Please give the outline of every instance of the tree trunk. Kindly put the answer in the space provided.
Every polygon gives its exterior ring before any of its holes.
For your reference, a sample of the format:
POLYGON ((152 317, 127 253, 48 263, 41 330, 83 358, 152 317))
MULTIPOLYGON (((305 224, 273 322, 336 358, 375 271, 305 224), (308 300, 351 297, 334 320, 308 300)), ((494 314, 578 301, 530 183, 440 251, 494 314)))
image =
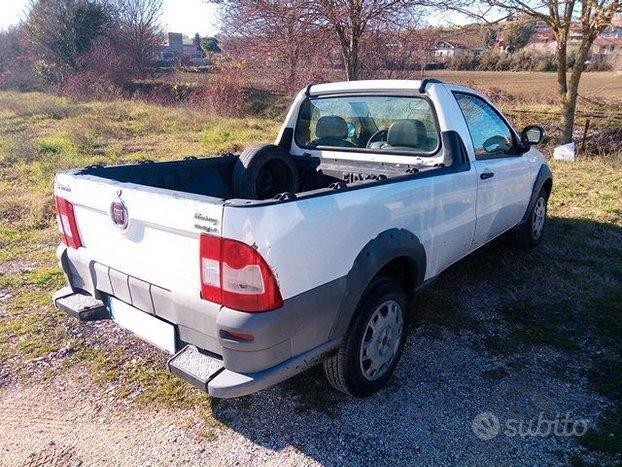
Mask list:
POLYGON ((587 59, 594 39, 589 35, 584 37, 579 49, 568 83, 566 98, 564 102, 563 125, 563 143, 572 142, 573 132, 578 94, 578 90, 580 79, 585 67, 585 63, 587 59))
POLYGON ((573 141, 573 132, 575 116, 576 102, 576 94, 573 96, 569 93, 566 98, 562 101, 562 144, 569 143, 573 141))
POLYGON ((359 79, 360 68, 359 59, 359 44, 358 37, 353 36, 349 42, 349 50, 347 66, 347 80, 351 81, 359 79))
POLYGON ((569 99, 567 76, 567 35, 562 31, 556 31, 557 46, 556 50, 557 72, 558 92, 561 105, 562 144, 564 144, 572 141, 572 130, 574 123, 574 110, 576 103, 576 96, 573 104, 569 99))

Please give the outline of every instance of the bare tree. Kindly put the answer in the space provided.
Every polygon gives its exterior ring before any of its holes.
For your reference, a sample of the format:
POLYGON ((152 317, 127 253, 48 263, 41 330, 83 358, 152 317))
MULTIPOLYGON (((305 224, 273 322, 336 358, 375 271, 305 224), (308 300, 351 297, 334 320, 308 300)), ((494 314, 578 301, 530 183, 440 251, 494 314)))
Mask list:
POLYGON ((109 38, 117 48, 122 49, 129 58, 137 71, 143 74, 149 69, 150 63, 163 40, 163 31, 161 27, 161 17, 163 0, 112 0, 111 4, 116 14, 117 25, 114 29, 114 37, 109 38))
POLYGON ((38 57, 36 48, 27 39, 23 27, 20 25, 11 27, 5 31, 0 31, 0 88, 27 90, 38 89, 41 83, 39 74, 34 71, 35 64, 34 60, 38 57))
POLYGON ((310 81, 322 73, 326 54, 326 36, 323 30, 313 23, 309 15, 301 14, 300 4, 295 1, 251 0, 226 0, 217 2, 221 5, 221 18, 225 31, 231 31, 223 36, 223 48, 227 54, 237 60, 245 62, 255 76, 263 79, 283 89, 291 91, 310 81))
POLYGON ((431 60, 431 53, 439 39, 438 31, 434 28, 418 28, 416 18, 413 23, 403 28, 376 29, 365 36, 362 49, 363 57, 361 64, 363 76, 368 76, 392 78, 407 78, 412 77, 414 71, 418 71, 420 76, 423 77, 426 69, 431 60))
POLYGON ((437 45, 440 38, 438 29, 429 27, 413 31, 409 38, 410 47, 414 50, 414 60, 418 63, 420 72, 420 77, 422 80, 425 75, 427 67, 432 60, 432 52, 437 45))
POLYGON ((491 7, 501 9, 510 14, 517 15, 523 15, 546 23, 554 32, 557 44, 556 49, 558 92, 562 110, 563 143, 572 141, 575 114, 580 80, 594 40, 610 25, 614 15, 621 10, 622 5, 619 0, 539 0, 535 1, 523 0, 483 0, 484 4, 491 7), (570 70, 568 68, 569 48, 569 37, 571 28, 578 26, 582 29, 582 36, 577 48, 576 59, 570 70))
POLYGON ((285 41, 281 50, 282 55, 298 56, 312 44, 319 47, 325 54, 331 55, 327 48, 334 43, 341 56, 346 78, 350 80, 360 79, 363 60, 361 54, 367 40, 372 40, 378 36, 376 32, 402 28, 411 21, 415 10, 424 0, 205 0, 221 5, 224 12, 225 23, 237 25, 237 30, 260 30, 264 32, 263 38, 268 36, 275 40, 280 39, 285 41), (319 44, 312 42, 321 35, 321 31, 326 33, 319 44), (238 18, 234 23, 226 20, 233 17, 238 18), (296 48, 297 44, 303 44, 303 48, 296 48))
POLYGON ((301 14, 311 16, 318 24, 326 26, 333 33, 337 40, 343 60, 347 80, 354 80, 359 79, 361 71, 361 58, 362 43, 366 36, 373 30, 383 30, 388 31, 394 28, 402 29, 403 24, 411 22, 416 8, 424 2, 420 0, 307 0, 304 4, 301 14))

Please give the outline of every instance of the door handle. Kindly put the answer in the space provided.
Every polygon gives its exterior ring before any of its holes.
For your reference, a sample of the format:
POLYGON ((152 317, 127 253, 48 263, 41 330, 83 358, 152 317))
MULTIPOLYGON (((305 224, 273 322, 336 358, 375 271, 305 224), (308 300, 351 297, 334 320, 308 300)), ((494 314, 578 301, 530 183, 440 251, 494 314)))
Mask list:
POLYGON ((480 179, 484 180, 487 179, 491 178, 495 175, 493 174, 495 173, 487 171, 480 174, 480 179))

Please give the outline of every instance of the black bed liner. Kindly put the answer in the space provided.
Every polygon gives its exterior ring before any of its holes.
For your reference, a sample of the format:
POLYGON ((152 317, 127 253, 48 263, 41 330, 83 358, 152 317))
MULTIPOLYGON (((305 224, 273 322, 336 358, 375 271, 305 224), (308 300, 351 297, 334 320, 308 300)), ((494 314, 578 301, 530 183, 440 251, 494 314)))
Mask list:
POLYGON ((299 169, 301 185, 299 192, 280 195, 274 199, 262 200, 236 199, 232 186, 233 169, 238 157, 229 153, 207 158, 188 157, 182 160, 162 162, 143 161, 135 164, 118 166, 90 166, 75 172, 76 175, 87 175, 122 182, 202 196, 207 196, 226 200, 226 205, 239 206, 255 206, 331 194, 337 191, 346 191, 411 179, 456 172, 469 169, 469 164, 464 145, 456 131, 441 132, 443 162, 433 166, 395 163, 319 158, 307 155, 293 157, 299 169))

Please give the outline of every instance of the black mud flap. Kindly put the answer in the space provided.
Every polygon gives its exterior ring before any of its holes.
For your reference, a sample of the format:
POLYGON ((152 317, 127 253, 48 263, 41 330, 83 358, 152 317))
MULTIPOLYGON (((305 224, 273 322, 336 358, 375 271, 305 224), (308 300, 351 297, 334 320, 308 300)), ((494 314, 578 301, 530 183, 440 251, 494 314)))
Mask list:
POLYGON ((103 302, 84 292, 74 292, 68 286, 56 292, 53 296, 54 305, 59 309, 76 318, 82 321, 90 321, 106 319, 110 317, 109 312, 103 302))
POLYGON ((167 366, 170 372, 185 380, 194 386, 206 392, 208 391, 207 385, 212 379, 224 369, 224 365, 223 361, 201 352, 194 346, 188 345, 181 350, 168 361, 167 366))

